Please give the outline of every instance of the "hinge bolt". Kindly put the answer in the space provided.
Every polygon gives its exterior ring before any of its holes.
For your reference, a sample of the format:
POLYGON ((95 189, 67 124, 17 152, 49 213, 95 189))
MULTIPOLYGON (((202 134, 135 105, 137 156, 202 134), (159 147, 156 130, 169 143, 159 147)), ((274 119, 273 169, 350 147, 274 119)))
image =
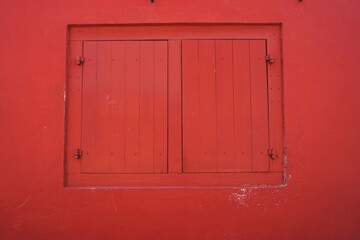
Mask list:
POLYGON ((277 156, 275 149, 269 149, 268 151, 268 155, 271 159, 275 159, 277 156))
POLYGON ((82 56, 77 56, 76 59, 76 64, 79 65, 83 64, 84 62, 84 57, 82 56))
POLYGON ((265 59, 269 64, 273 64, 275 61, 274 56, 270 55, 266 55, 265 58, 265 59))
POLYGON ((77 159, 81 159, 81 158, 83 154, 83 153, 82 149, 78 149, 80 148, 76 149, 74 153, 74 157, 77 159))

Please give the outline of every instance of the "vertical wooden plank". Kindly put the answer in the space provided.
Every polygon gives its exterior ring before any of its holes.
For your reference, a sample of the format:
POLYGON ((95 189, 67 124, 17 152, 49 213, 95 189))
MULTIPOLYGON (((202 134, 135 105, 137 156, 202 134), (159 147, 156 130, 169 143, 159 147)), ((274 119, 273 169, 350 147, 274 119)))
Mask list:
POLYGON ((69 41, 69 51, 68 66, 69 72, 67 84, 66 89, 66 152, 66 173, 80 173, 80 161, 74 157, 74 152, 77 148, 81 148, 81 126, 81 110, 82 98, 81 100, 82 92, 82 67, 76 64, 76 56, 82 56, 82 50, 83 46, 82 41, 69 41))
POLYGON ((111 125, 110 136, 111 140, 110 153, 110 168, 112 173, 124 173, 125 151, 125 143, 124 139, 125 135, 125 53, 125 41, 112 41, 111 62, 111 102, 112 100, 111 109, 111 125))
POLYGON ((235 152, 235 172, 250 172, 252 166, 251 141, 251 107, 250 84, 249 40, 234 40, 233 45, 233 55, 234 67, 233 71, 234 77, 234 130, 235 152))
POLYGON ((126 74, 125 91, 125 157, 125 166, 124 168, 126 173, 134 173, 139 172, 139 41, 126 41, 126 61, 125 70, 126 74))
POLYGON ((140 106, 140 137, 139 141, 140 145, 140 167, 139 171, 143 173, 152 173, 153 171, 154 149, 154 145, 153 141, 154 137, 154 41, 144 41, 140 43, 140 98, 139 102, 140 106))
POLYGON ((168 45, 168 85, 168 169, 169 173, 182 173, 182 122, 181 118, 182 114, 182 102, 181 98, 182 93, 181 88, 182 88, 181 81, 181 40, 169 40, 168 45))
POLYGON ((218 172, 235 172, 234 155, 234 111, 233 78, 233 57, 232 59, 233 48, 231 40, 216 40, 216 75, 217 93, 216 91, 217 98, 216 102, 217 110, 217 160, 218 172))
POLYGON ((154 145, 154 160, 153 171, 157 173, 163 173, 167 172, 167 41, 154 41, 154 74, 155 72, 154 82, 154 137, 153 141, 154 145))
POLYGON ((268 98, 267 85, 266 62, 264 59, 266 52, 265 40, 250 40, 250 63, 251 85, 251 101, 252 123, 252 150, 253 166, 252 170, 256 172, 269 171, 269 159, 267 154, 268 146, 268 98))
POLYGON ((110 92, 110 76, 111 42, 99 42, 95 43, 85 43, 84 50, 84 54, 87 55, 87 48, 89 44, 90 57, 93 53, 92 52, 95 48, 91 44, 97 44, 96 65, 90 64, 84 64, 84 77, 83 82, 84 90, 83 95, 84 99, 83 104, 83 134, 85 156, 82 161, 83 165, 83 170, 87 172, 109 172, 110 156, 110 112, 111 99, 110 92))
POLYGON ((97 64, 96 97, 96 105, 91 107, 95 107, 97 112, 96 115, 96 123, 94 127, 96 134, 96 172, 109 172, 110 168, 110 132, 111 106, 112 102, 110 93, 111 91, 110 71, 111 61, 111 42, 107 41, 98 42, 97 64))
POLYGON ((81 160, 81 172, 92 172, 96 171, 96 132, 94 128, 96 124, 96 116, 95 118, 97 112, 95 107, 96 105, 96 101, 97 73, 97 57, 98 43, 91 41, 84 41, 84 54, 86 63, 83 67, 83 82, 82 105, 82 142, 83 156, 81 160))
POLYGON ((198 159, 199 159, 199 121, 199 101, 198 97, 199 87, 198 83, 199 69, 198 40, 182 40, 182 65, 183 103, 183 172, 199 172, 200 168, 198 159))
POLYGON ((216 81, 215 77, 216 73, 215 66, 215 40, 199 40, 199 76, 198 80, 199 88, 198 96, 199 100, 199 125, 200 136, 198 146, 199 144, 199 158, 193 161, 199 161, 199 172, 217 172, 217 146, 216 117, 216 81))

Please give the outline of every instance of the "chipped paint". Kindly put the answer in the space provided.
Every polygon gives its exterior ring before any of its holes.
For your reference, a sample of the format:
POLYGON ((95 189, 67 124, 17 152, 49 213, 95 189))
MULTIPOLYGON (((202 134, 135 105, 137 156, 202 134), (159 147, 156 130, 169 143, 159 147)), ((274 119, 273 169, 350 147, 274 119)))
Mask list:
POLYGON ((240 188, 239 192, 235 192, 230 194, 229 198, 233 201, 241 205, 246 206, 247 206, 246 201, 250 196, 251 190, 251 188, 240 188))

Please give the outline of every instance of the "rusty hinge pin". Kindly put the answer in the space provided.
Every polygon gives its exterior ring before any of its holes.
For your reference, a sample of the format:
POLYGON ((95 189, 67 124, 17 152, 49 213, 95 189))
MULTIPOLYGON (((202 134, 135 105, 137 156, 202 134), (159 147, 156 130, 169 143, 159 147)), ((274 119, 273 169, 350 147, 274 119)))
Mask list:
POLYGON ((270 55, 266 55, 265 58, 266 61, 270 64, 276 63, 275 62, 274 56, 270 55))
POLYGON ((76 59, 76 64, 78 65, 82 65, 84 62, 84 57, 82 56, 77 56, 76 59))
POLYGON ((74 153, 74 157, 77 159, 81 159, 81 158, 83 154, 83 153, 82 149, 78 148, 79 149, 76 149, 74 153))
POLYGON ((269 149, 268 152, 268 156, 272 159, 276 159, 277 155, 275 149, 269 149))

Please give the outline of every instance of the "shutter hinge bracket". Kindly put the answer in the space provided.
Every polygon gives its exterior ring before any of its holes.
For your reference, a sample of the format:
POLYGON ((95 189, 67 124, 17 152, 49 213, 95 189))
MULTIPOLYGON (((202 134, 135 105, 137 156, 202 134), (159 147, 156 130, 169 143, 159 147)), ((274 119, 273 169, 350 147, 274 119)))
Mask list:
POLYGON ((74 153, 74 157, 77 159, 81 159, 81 158, 83 154, 83 153, 82 149, 78 148, 77 148, 74 153))
POLYGON ((78 65, 82 65, 84 62, 84 57, 82 56, 77 56, 76 59, 76 64, 78 65))
POLYGON ((270 64, 276 63, 275 62, 275 60, 273 55, 266 55, 265 58, 266 62, 270 64))
POLYGON ((269 149, 268 151, 268 155, 271 159, 275 159, 277 156, 275 149, 269 149))

